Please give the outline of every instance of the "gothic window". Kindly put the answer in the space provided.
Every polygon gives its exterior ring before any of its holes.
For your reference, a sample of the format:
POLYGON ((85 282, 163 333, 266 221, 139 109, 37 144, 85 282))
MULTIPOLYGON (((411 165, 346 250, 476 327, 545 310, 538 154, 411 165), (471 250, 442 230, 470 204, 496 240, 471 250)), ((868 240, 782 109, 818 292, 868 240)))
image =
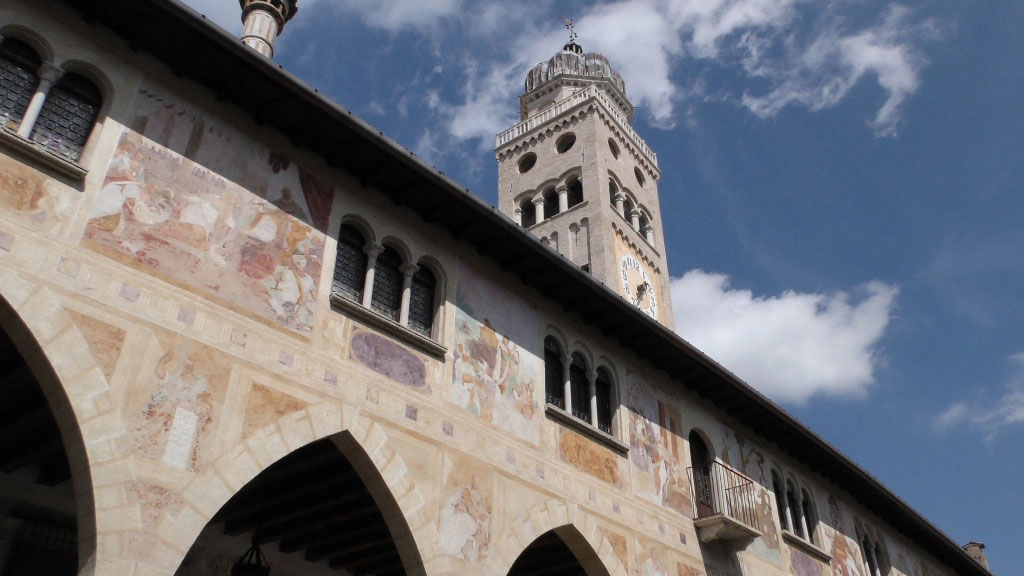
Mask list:
POLYGON ((792 481, 787 481, 786 486, 786 498, 789 511, 789 515, 793 525, 793 532, 801 538, 805 537, 799 499, 792 481))
POLYGON ((587 367, 586 362, 582 356, 578 354, 573 354, 570 366, 570 384, 571 408, 573 416, 588 423, 591 422, 591 418, 589 392, 589 384, 587 380, 587 367))
POLYGON ((546 403, 565 409, 564 394, 564 386, 562 360, 563 354, 562 349, 554 338, 549 336, 545 339, 544 344, 545 386, 546 403))
POLYGON ((82 76, 74 73, 67 73, 50 89, 37 120, 33 127, 30 138, 70 161, 78 161, 90 132, 96 120, 102 99, 100 92, 94 84, 82 76))
POLYGON ((544 208, 544 218, 547 219, 559 213, 559 196, 553 187, 548 189, 543 193, 544 203, 543 201, 544 208))
POLYGON ((576 178, 571 181, 568 186, 568 207, 573 207, 583 202, 583 187, 580 179, 576 178))
POLYGON ((531 200, 532 199, 524 199, 520 204, 520 218, 521 226, 525 228, 533 226, 536 222, 536 218, 535 207, 531 200))
POLYGON ((376 260, 371 298, 371 309, 393 320, 398 321, 402 294, 402 274, 400 270, 402 263, 401 257, 393 248, 385 247, 376 260))
POLYGON ((598 369, 595 389, 597 400, 597 424, 598 428, 608 434, 612 434, 612 383, 611 378, 607 370, 603 368, 598 369))
POLYGON ((776 507, 780 523, 780 527, 784 530, 789 530, 789 526, 787 510, 786 497, 784 485, 778 472, 773 469, 771 473, 772 481, 772 486, 776 501, 776 507))
POLYGON ((333 281, 333 291, 350 300, 361 301, 365 279, 367 263, 367 257, 364 251, 366 243, 363 235, 350 225, 345 224, 341 226, 338 239, 337 255, 333 281))
POLYGON ((435 305, 434 301, 435 295, 436 280, 432 272, 424 266, 420 265, 413 277, 410 289, 410 297, 408 323, 409 328, 426 336, 430 336, 434 318, 435 305))
POLYGON ((4 38, 0 44, 0 125, 12 129, 17 129, 39 83, 39 79, 36 73, 42 64, 41 58, 28 44, 13 38, 4 38))
POLYGON ((713 494, 710 469, 712 460, 710 451, 700 434, 695 430, 691 430, 688 439, 690 450, 690 458, 692 470, 697 513, 698 518, 714 514, 716 510, 713 494))
POLYGON ((804 488, 801 492, 801 502, 804 521, 806 525, 807 541, 813 543, 815 530, 816 530, 817 518, 813 504, 809 492, 804 488))

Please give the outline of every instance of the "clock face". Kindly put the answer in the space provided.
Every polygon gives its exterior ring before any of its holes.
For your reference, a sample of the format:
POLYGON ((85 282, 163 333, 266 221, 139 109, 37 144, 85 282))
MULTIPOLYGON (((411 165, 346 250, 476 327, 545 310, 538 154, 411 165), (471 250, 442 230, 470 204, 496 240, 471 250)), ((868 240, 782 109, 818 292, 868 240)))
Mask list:
POLYGON ((646 269, 640 261, 631 255, 623 255, 620 262, 620 270, 624 295, 630 302, 653 318, 657 319, 657 301, 653 284, 646 269))

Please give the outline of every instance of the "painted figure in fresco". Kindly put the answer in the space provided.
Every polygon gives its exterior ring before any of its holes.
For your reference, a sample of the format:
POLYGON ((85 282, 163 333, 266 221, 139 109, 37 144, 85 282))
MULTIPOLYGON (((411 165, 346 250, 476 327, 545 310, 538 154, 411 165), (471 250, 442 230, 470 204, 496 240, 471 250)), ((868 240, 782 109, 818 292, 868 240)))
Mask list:
POLYGON ((667 572, 663 568, 655 555, 653 547, 649 552, 649 557, 645 560, 641 566, 641 576, 668 576, 667 572))
POLYGON ((832 525, 834 530, 832 542, 832 576, 862 576, 859 561, 859 552, 851 552, 848 539, 846 538, 839 505, 834 496, 830 495, 828 500, 832 525))
POLYGON ((464 486, 448 499, 441 514, 441 525, 440 544, 443 551, 447 554, 474 562, 481 558, 489 545, 490 531, 490 505, 475 475, 468 486, 464 486))

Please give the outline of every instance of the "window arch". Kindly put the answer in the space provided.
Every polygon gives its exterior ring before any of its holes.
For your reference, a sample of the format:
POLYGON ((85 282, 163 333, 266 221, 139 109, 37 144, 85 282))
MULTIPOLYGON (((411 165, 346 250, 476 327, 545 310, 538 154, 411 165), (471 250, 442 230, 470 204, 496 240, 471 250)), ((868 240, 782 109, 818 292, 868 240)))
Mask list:
POLYGON ((609 200, 612 205, 616 205, 616 197, 619 193, 619 189, 618 186, 614 180, 610 178, 609 181, 609 200))
POLYGON ((37 72, 42 64, 42 58, 29 44, 18 39, 5 37, 0 43, 0 125, 12 129, 17 129, 28 107, 39 84, 37 72))
POLYGON ((624 212, 623 216, 628 220, 630 219, 632 214, 636 208, 634 202, 627 195, 623 203, 624 208, 624 212))
POLYGON ((427 266, 420 264, 413 275, 410 287, 408 325, 412 330, 429 337, 431 336, 436 306, 435 297, 437 281, 434 274, 427 266))
POLYGON ((373 310, 393 320, 398 321, 401 304, 402 292, 402 273, 400 269, 402 265, 402 258, 394 248, 387 245, 376 259, 370 306, 373 310))
POLYGON ((536 222, 535 206, 530 198, 525 198, 520 203, 520 218, 521 226, 525 228, 533 226, 536 222))
POLYGON ((546 189, 543 194, 544 218, 547 219, 559 213, 559 196, 554 187, 546 189))
POLYGON ((779 517, 780 527, 784 530, 789 530, 789 518, 786 500, 785 488, 780 475, 776 470, 771 470, 772 486, 776 501, 776 509, 779 517))
POLYGON ((797 491, 792 480, 787 480, 785 493, 788 506, 789 516, 792 521, 792 528, 794 533, 801 538, 805 538, 803 516, 801 512, 800 502, 797 491))
POLYGON ((713 497, 710 468, 712 460, 711 453, 701 434, 694 428, 688 435, 690 454, 690 461, 693 473, 694 495, 698 518, 713 514, 715 509, 713 497))
POLYGON ((568 207, 572 207, 582 203, 584 199, 583 192, 583 186, 581 180, 578 178, 573 178, 568 185, 568 207))
POLYGON ((337 253, 333 283, 334 291, 350 300, 360 302, 363 294, 367 264, 367 256, 365 251, 366 241, 363 235, 356 228, 349 224, 343 224, 339 231, 337 253))
POLYGON ((96 121, 102 101, 102 95, 94 83, 80 74, 70 72, 64 74, 60 80, 50 89, 31 132, 30 139, 35 141, 68 160, 77 161, 80 157, 92 128, 96 121))
POLYGON ((545 388, 546 403, 565 409, 564 392, 563 367, 562 363, 564 354, 562 348, 553 336, 547 336, 544 341, 545 388))
POLYGON ((576 352, 572 356, 569 373, 570 389, 570 403, 572 414, 576 417, 585 422, 591 422, 591 409, 589 395, 589 384, 587 378, 587 374, 588 368, 586 360, 580 353, 576 352))
POLYGON ((608 434, 612 434, 613 405, 612 401, 613 387, 611 375, 606 368, 602 367, 597 370, 597 374, 595 384, 595 390, 597 401, 597 408, 596 421, 599 429, 608 434))
POLYGON ((817 524, 817 516, 813 501, 807 489, 803 488, 801 491, 801 506, 806 529, 806 536, 808 542, 814 543, 817 524))

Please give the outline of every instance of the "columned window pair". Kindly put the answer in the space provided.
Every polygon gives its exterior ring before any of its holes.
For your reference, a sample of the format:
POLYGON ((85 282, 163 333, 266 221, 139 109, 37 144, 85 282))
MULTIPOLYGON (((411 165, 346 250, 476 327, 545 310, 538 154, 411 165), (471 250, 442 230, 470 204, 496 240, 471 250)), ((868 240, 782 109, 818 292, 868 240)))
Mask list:
POLYGON ((337 256, 333 282, 333 291, 425 336, 430 337, 436 309, 436 279, 433 273, 425 266, 403 262, 401 255, 392 247, 369 243, 355 227, 344 223, 339 231, 337 256))
POLYGON ((519 204, 517 212, 519 224, 523 227, 530 227, 567 210, 583 202, 583 189, 582 182, 577 176, 566 183, 546 189, 543 193, 535 197, 523 199, 519 204))
POLYGON ((34 49, 26 43, 15 38, 5 38, 0 41, 0 124, 4 128, 16 131, 20 137, 36 142, 52 153, 72 162, 78 161, 97 118, 102 102, 102 96, 98 88, 82 75, 64 71, 44 61, 34 49))
POLYGON ((602 367, 595 370, 589 368, 585 359, 579 352, 567 356, 555 339, 549 336, 544 343, 545 377, 545 394, 547 403, 562 409, 576 418, 595 427, 608 434, 612 434, 612 382, 608 371, 602 367))
POLYGON ((868 576, 881 576, 888 573, 888 568, 884 563, 886 559, 879 543, 865 532, 861 534, 858 528, 859 542, 864 563, 868 576))
POLYGON ((807 489, 798 489, 793 480, 784 480, 777 471, 773 470, 771 474, 778 515, 782 529, 789 532, 806 541, 813 544, 817 521, 812 499, 807 489))

